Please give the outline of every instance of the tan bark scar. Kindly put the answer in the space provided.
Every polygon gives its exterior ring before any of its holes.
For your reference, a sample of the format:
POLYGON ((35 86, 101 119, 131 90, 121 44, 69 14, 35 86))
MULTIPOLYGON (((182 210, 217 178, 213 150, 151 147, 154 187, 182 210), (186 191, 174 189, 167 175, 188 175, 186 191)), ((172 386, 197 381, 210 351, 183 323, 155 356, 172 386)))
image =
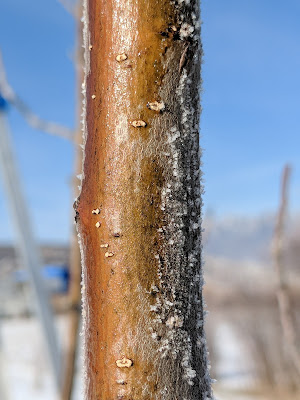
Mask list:
POLYGON ((122 368, 128 368, 132 366, 133 365, 133 361, 127 358, 123 357, 122 359, 116 360, 116 363, 117 367, 122 368))

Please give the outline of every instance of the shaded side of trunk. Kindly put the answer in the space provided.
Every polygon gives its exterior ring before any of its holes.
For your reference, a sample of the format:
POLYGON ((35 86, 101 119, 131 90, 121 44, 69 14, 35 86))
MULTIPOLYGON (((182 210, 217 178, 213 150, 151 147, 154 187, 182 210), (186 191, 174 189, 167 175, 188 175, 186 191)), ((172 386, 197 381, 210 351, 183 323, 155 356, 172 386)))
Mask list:
POLYGON ((85 327, 86 398, 106 400, 119 399, 141 400, 145 399, 170 400, 178 399, 195 400, 211 398, 203 320, 201 253, 201 205, 199 132, 199 90, 201 55, 200 38, 199 5, 197 1, 143 0, 87 0, 85 20, 86 64, 84 133, 86 140, 82 190, 76 206, 76 216, 81 244, 84 274, 83 288, 85 327))

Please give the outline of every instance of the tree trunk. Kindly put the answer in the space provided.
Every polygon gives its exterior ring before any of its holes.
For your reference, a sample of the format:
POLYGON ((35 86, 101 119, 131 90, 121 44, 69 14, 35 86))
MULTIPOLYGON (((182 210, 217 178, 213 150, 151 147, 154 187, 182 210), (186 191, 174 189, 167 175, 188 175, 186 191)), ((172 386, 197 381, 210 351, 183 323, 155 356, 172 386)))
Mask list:
POLYGON ((84 125, 85 145, 82 190, 75 206, 83 263, 83 292, 86 381, 85 397, 89 400, 152 400, 202 400, 212 398, 203 323, 201 252, 201 205, 199 132, 199 90, 201 55, 199 12, 198 0, 85 0, 85 43, 86 73, 84 85, 84 125))

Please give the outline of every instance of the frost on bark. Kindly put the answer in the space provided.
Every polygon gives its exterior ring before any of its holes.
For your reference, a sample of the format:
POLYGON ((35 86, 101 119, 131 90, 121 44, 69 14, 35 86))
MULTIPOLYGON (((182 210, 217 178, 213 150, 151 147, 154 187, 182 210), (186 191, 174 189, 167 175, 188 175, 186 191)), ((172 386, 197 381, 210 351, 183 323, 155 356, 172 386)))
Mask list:
POLYGON ((151 400, 203 400, 212 398, 203 322, 201 247, 201 204, 199 131, 199 89, 201 56, 199 6, 196 0, 86 0, 84 19, 85 60, 84 103, 83 119, 85 144, 82 189, 75 207, 83 264, 83 302, 85 349, 85 397, 89 400, 151 400))

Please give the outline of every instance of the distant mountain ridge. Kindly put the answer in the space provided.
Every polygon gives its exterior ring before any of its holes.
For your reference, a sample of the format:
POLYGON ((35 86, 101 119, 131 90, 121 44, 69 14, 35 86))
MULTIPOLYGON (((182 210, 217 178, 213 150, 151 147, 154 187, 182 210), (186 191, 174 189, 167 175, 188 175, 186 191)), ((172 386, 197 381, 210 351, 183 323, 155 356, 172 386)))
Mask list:
MULTIPOLYGON (((241 216, 229 216, 219 219, 212 217, 206 217, 203 222, 204 234, 204 255, 222 257, 233 260, 263 262, 269 262, 271 254, 271 245, 274 229, 276 222, 276 216, 270 214, 253 217, 241 216)), ((294 215, 287 220, 285 238, 288 242, 292 238, 298 236, 300 224, 300 215, 294 215)))

